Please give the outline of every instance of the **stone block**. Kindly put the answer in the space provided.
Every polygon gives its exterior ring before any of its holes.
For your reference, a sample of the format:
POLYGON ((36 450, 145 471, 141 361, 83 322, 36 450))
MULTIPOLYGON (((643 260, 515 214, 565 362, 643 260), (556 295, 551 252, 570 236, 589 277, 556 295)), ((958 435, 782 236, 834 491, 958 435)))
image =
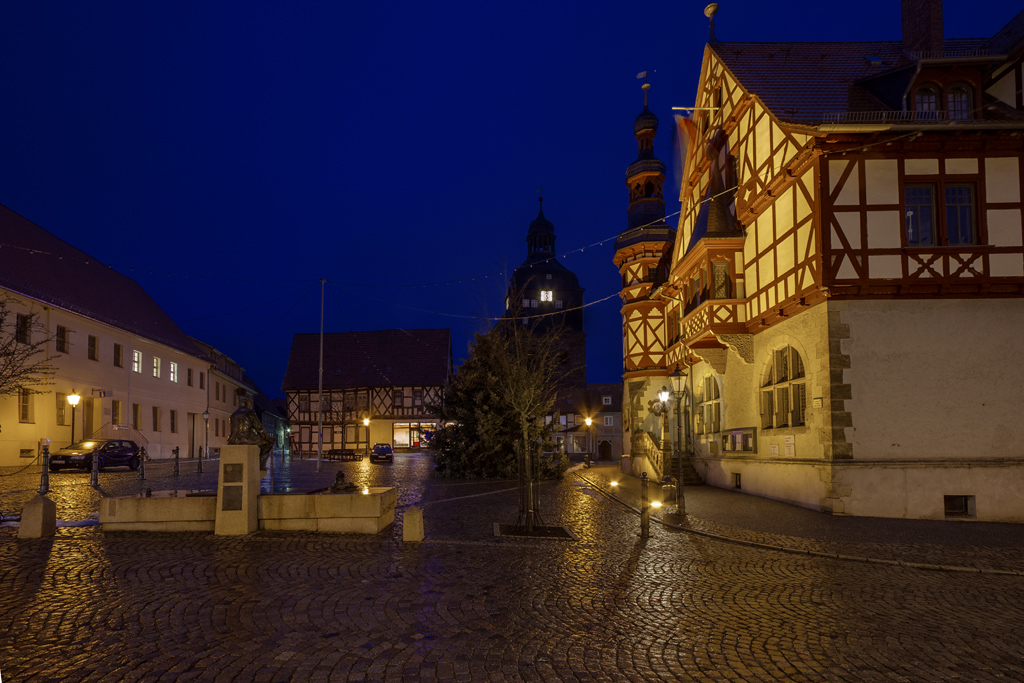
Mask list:
POLYGON ((405 512, 403 516, 403 541, 408 542, 419 542, 424 540, 424 531, 423 514, 422 509, 416 506, 410 506, 405 512))
POLYGON ((55 503, 41 495, 37 495, 26 503, 22 512, 18 535, 19 539, 29 539, 51 537, 55 535, 56 523, 56 508, 55 503))
POLYGON ((216 504, 216 517, 214 531, 216 535, 245 535, 259 530, 258 501, 260 486, 259 447, 254 445, 228 445, 221 447, 221 455, 216 504))
POLYGON ((101 498, 99 512, 100 522, 104 531, 156 531, 160 532, 179 531, 213 531, 216 514, 216 498, 212 496, 195 496, 174 495, 148 498, 140 497, 101 498))

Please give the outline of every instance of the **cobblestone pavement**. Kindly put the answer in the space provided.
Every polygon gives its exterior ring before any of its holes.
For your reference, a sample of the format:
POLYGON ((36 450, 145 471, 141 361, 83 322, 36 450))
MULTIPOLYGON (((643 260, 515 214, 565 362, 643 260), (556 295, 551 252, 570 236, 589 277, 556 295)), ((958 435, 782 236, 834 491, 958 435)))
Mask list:
MULTIPOLYGON (((399 514, 413 502, 424 506, 427 542, 401 544, 399 524, 376 537, 263 532, 240 538, 195 534, 103 533, 99 527, 61 527, 53 540, 18 541, 10 528, 0 530, 0 672, 5 683, 32 680, 379 681, 674 681, 996 681, 1024 681, 1024 577, 913 568, 824 558, 752 547, 653 524, 651 539, 639 539, 637 515, 601 492, 615 474, 609 467, 592 470, 541 485, 541 506, 548 523, 566 525, 579 541, 494 540, 491 525, 514 520, 517 498, 512 482, 449 482, 432 479, 429 457, 398 455, 393 465, 327 463, 319 474, 310 462, 286 462, 280 469, 281 485, 296 489, 328 486, 340 466, 355 483, 399 485, 399 514)), ((975 548, 1014 567, 1024 555, 1020 532, 1012 525, 956 524, 839 518, 697 486, 687 490, 689 518, 679 521, 711 533, 885 553, 913 552, 932 561, 975 548)), ((171 476, 161 463, 143 484, 130 473, 104 473, 104 492, 120 496, 158 488, 212 488, 215 474, 171 476)), ((85 474, 61 473, 51 478, 59 518, 82 520, 95 512, 97 498, 85 474)), ((39 472, 0 477, 0 510, 8 515, 36 492, 39 472)), ((628 487, 617 496, 630 503, 628 487)))

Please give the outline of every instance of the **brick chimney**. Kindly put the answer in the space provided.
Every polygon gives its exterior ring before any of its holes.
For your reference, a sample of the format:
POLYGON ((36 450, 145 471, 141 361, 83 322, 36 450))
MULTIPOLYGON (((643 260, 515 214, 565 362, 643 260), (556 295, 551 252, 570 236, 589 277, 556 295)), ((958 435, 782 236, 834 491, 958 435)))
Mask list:
POLYGON ((903 49, 911 52, 942 53, 944 49, 944 41, 942 7, 942 0, 901 0, 902 17, 903 49))

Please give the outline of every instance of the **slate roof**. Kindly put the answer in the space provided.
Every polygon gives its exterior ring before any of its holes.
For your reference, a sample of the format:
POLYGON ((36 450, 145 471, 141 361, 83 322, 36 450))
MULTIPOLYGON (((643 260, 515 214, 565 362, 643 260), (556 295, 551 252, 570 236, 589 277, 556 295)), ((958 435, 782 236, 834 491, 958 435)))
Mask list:
MULTIPOLYGON (((374 331, 324 334, 324 361, 323 386, 324 390, 364 387, 441 386, 447 380, 451 371, 451 350, 450 329, 390 329, 374 331)), ((318 388, 320 334, 316 333, 302 333, 294 335, 288 363, 281 390, 314 390, 318 388)))
POLYGON ((139 284, 58 238, 5 206, 0 205, 0 287, 106 324, 197 357, 204 358, 203 353, 179 328, 139 284))
POLYGON ((1016 17, 1009 22, 998 32, 986 42, 984 46, 990 54, 1009 54, 1021 45, 1024 40, 1024 9, 1016 17))
MULTIPOLYGON (((884 103, 878 95, 894 89, 878 80, 888 75, 909 81, 916 57, 902 50, 902 41, 863 41, 859 42, 783 42, 775 43, 719 42, 708 45, 747 90, 757 95, 775 115, 784 121, 817 125, 828 115, 842 112, 877 111, 896 108, 893 102, 884 103), (907 74, 900 76, 899 70, 907 67, 907 74)), ((986 38, 945 39, 945 50, 949 53, 986 49, 986 38)), ((1010 28, 1020 23, 1020 32, 1024 32, 1024 18, 1019 14, 1001 33, 1000 44, 1012 41, 1016 33, 1010 28)), ((901 96, 903 88, 896 86, 901 96)))

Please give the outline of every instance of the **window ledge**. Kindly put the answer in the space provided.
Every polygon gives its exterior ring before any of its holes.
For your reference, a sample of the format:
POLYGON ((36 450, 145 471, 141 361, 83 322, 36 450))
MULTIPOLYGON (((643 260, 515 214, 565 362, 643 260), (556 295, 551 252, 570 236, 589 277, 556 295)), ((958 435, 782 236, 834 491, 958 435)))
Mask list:
POLYGON ((801 425, 803 426, 791 427, 769 428, 761 428, 759 433, 763 436, 772 436, 792 434, 800 434, 809 433, 812 429, 807 425, 801 425))

